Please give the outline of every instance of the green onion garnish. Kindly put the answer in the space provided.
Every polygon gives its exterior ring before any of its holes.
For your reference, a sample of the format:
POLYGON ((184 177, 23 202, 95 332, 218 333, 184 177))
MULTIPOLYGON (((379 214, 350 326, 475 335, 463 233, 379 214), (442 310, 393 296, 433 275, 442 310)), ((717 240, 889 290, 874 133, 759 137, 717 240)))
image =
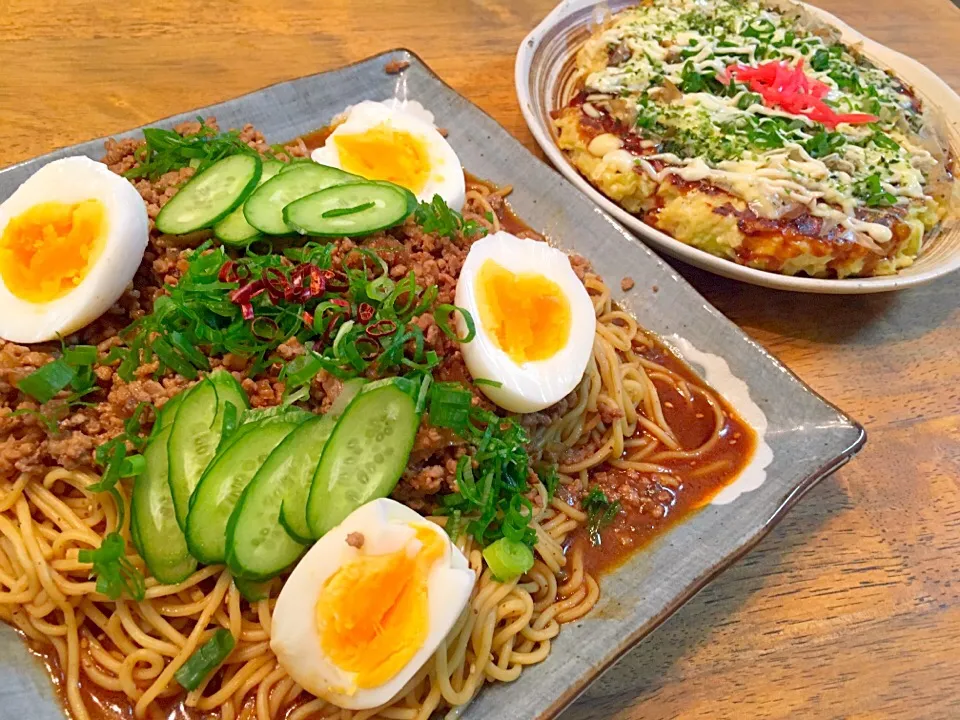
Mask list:
POLYGON ((482 378, 474 378, 473 383, 478 386, 488 386, 496 388, 500 388, 504 385, 502 382, 490 379, 482 378))
POLYGON ((97 576, 96 588, 98 592, 116 601, 124 593, 138 602, 143 600, 145 595, 144 577, 126 557, 126 545, 123 536, 116 532, 112 532, 102 539, 100 547, 94 550, 85 549, 78 552, 78 561, 93 564, 93 574, 97 576))
POLYGON ((193 653, 189 659, 177 671, 174 677, 183 688, 189 691, 193 690, 200 686, 204 679, 223 663, 235 647, 235 640, 231 633, 226 628, 217 628, 211 638, 193 653))
POLYGON ((350 207, 342 208, 335 208, 322 213, 321 217, 326 218, 339 217, 362 212, 375 206, 375 203, 371 201, 350 207))
POLYGON ((391 295, 396 286, 395 282, 385 275, 381 276, 367 283, 366 290, 367 296, 372 300, 381 302, 391 295))
POLYGON ((447 336, 463 344, 471 342, 476 335, 476 327, 473 319, 470 313, 465 309, 454 305, 446 304, 442 304, 437 306, 434 312, 434 318, 437 325, 447 336), (454 313, 459 313, 463 319, 467 329, 466 335, 461 338, 456 329, 451 326, 451 319, 454 313))
POLYGON ((423 378, 417 395, 416 404, 416 411, 418 415, 422 414, 425 410, 429 394, 429 390, 433 381, 432 374, 426 373, 423 378))
POLYGON ((125 457, 121 465, 120 476, 124 478, 135 477, 143 473, 146 467, 144 455, 136 454, 134 455, 125 457))
POLYGON ((591 543, 598 546, 601 542, 601 530, 610 525, 620 511, 621 505, 619 501, 611 502, 599 486, 593 486, 589 492, 582 501, 582 505, 588 516, 587 527, 591 543))
POLYGON ((532 549, 524 544, 506 537, 504 537, 488 545, 483 551, 483 557, 498 582, 508 582, 527 572, 534 566, 534 555, 532 549))
POLYGON ((90 345, 78 345, 64 348, 62 359, 69 365, 76 368, 80 367, 91 366, 96 362, 98 354, 97 347, 90 345))
POLYGON ((430 390, 430 403, 429 407, 430 423, 436 427, 450 428, 459 433, 466 432, 471 410, 473 394, 459 383, 453 382, 436 382, 430 390))
POLYGON ((414 218, 426 233, 433 233, 454 239, 461 233, 468 237, 486 233, 486 228, 472 220, 465 222, 461 214, 451 209, 439 195, 435 195, 430 202, 421 202, 414 212, 414 218))
POLYGON ((311 351, 297 357, 293 359, 282 368, 280 375, 280 379, 284 381, 288 387, 297 387, 308 384, 323 367, 322 359, 316 353, 311 351))
POLYGON ((18 389, 30 396, 42 404, 48 402, 73 381, 77 371, 62 359, 57 359, 37 369, 22 379, 17 385, 18 389))

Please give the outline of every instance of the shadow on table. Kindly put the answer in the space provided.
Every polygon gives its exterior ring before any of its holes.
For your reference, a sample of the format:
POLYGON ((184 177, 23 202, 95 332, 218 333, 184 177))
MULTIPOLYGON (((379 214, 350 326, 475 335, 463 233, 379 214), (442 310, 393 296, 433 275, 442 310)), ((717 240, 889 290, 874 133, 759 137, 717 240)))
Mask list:
POLYGON ((901 291, 864 295, 824 295, 789 292, 755 286, 711 274, 670 258, 664 258, 722 313, 746 330, 807 340, 819 344, 840 344, 854 342, 861 345, 874 346, 893 339, 900 341, 914 339, 941 325, 960 304, 960 283, 949 276, 924 286, 901 291))
MULTIPOLYGON (((678 673, 671 669, 684 658, 692 655, 698 648, 710 643, 712 634, 720 628, 741 623, 736 617, 751 595, 778 583, 777 576, 788 570, 790 555, 808 546, 809 541, 829 519, 850 505, 850 501, 835 474, 825 479, 750 553, 691 600, 591 686, 582 697, 560 716, 559 720, 597 720, 627 716, 655 720, 665 716, 657 713, 656 697, 666 685, 676 682, 678 673)), ((700 682, 703 678, 684 677, 685 682, 700 682)), ((675 704, 671 704, 671 717, 677 717, 675 704)))

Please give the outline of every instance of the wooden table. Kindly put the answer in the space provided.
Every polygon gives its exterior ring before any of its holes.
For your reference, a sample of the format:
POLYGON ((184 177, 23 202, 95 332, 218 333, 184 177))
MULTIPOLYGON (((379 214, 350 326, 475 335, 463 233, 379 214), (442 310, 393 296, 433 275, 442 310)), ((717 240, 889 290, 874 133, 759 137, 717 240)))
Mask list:
MULTIPOLYGON (((915 290, 877 296, 823 297, 774 292, 714 277, 677 263, 679 269, 706 297, 818 391, 868 426, 869 441, 861 456, 817 487, 759 547, 692 601, 601 680, 564 716, 565 720, 592 718, 960 718, 960 285, 960 274, 915 290)), ((555 0, 456 0, 428 2, 325 0, 166 0, 91 3, 83 0, 2 0, 0 8, 0 165, 245 93, 271 83, 332 68, 401 44, 416 51, 451 85, 478 104, 537 153, 519 111, 513 88, 513 55, 523 35, 547 13, 555 0)), ((876 40, 914 56, 960 90, 960 11, 946 0, 821 0, 825 7, 876 40)))

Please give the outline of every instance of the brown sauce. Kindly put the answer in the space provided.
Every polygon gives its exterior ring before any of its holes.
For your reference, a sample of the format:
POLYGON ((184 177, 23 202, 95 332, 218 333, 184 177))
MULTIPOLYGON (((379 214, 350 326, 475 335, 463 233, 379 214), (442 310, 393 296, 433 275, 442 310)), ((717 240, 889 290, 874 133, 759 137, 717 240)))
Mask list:
MULTIPOLYGON (((603 465, 591 472, 591 477, 611 499, 618 497, 625 484, 630 492, 637 490, 641 500, 637 505, 622 500, 620 512, 610 526, 601 531, 599 544, 594 544, 586 527, 577 529, 568 546, 582 548, 585 569, 595 575, 613 571, 657 536, 709 503, 710 499, 736 478, 750 460, 756 445, 756 434, 722 398, 718 398, 725 415, 719 442, 708 452, 694 460, 674 460, 657 463, 672 471, 671 475, 679 484, 674 488, 668 477, 650 473, 629 473, 603 465)), ((715 421, 714 412, 702 397, 697 396, 691 405, 671 386, 654 380, 660 397, 665 419, 673 429, 682 449, 699 447, 712 433, 715 421)), ((658 343, 645 356, 681 375, 692 384, 704 387, 701 379, 681 360, 658 343)))

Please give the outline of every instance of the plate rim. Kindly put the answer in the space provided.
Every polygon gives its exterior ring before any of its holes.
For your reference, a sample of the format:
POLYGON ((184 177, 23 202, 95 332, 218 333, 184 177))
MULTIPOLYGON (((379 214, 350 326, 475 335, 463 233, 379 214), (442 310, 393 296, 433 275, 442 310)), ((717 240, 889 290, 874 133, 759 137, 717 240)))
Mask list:
MULTIPOLYGON (((599 664, 584 669, 571 684, 536 715, 536 720, 553 720, 606 671, 717 577, 754 548, 814 486, 852 459, 866 443, 867 435, 864 426, 814 389, 762 345, 708 302, 693 285, 616 220, 605 213, 598 211, 627 242, 632 242, 656 264, 658 270, 682 285, 702 303, 703 309, 717 322, 728 323, 757 356, 758 360, 786 374, 788 381, 835 414, 838 422, 831 428, 839 434, 830 440, 843 448, 833 451, 830 459, 791 485, 768 517, 751 526, 752 534, 732 551, 713 564, 688 584, 655 614, 613 647, 614 651, 599 664)), ((1 173, 35 162, 77 147, 136 132, 144 127, 160 124, 169 124, 179 118, 258 94, 273 87, 288 85, 376 61, 381 62, 399 57, 416 63, 419 69, 497 126, 525 155, 526 159, 543 164, 547 168, 554 169, 536 155, 486 111, 439 76, 419 54, 405 47, 395 47, 350 63, 316 73, 278 81, 204 107, 178 112, 134 128, 56 148, 40 155, 0 168, 1 173)), ((561 182, 569 181, 561 175, 561 182)))
MULTIPOLYGON (((869 294, 894 291, 925 285, 960 269, 960 249, 944 258, 940 263, 914 275, 898 274, 865 278, 832 279, 780 274, 741 265, 686 244, 647 224, 612 201, 587 181, 572 165, 556 144, 552 129, 543 124, 540 117, 534 112, 529 83, 535 54, 545 36, 574 12, 590 8, 606 8, 615 3, 604 0, 561 0, 523 39, 519 45, 514 64, 514 83, 519 105, 528 129, 554 168, 590 198, 600 209, 616 218, 644 243, 679 260, 716 275, 771 289, 814 294, 869 294)), ((915 72, 926 75, 928 80, 937 84, 960 106, 960 95, 930 69, 915 59, 872 40, 827 11, 797 0, 798 5, 851 38, 846 41, 859 43, 895 71, 900 71, 894 63, 911 65, 915 72)), ((618 9, 634 4, 633 0, 616 3, 618 9)), ((955 123, 949 116, 944 121, 955 123)))

